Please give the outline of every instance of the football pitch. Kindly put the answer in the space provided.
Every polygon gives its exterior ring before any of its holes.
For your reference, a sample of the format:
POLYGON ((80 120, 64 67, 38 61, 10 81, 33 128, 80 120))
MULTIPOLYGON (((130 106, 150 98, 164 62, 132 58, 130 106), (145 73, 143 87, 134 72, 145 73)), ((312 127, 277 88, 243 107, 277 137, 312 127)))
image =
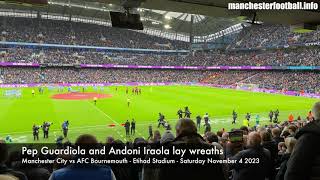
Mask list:
MULTIPOLYGON (((312 106, 318 99, 261 93, 256 93, 237 90, 195 86, 141 86, 142 91, 141 95, 132 95, 130 86, 128 96, 126 93, 126 87, 122 86, 116 88, 116 86, 105 87, 102 93, 111 95, 110 97, 98 100, 95 106, 92 100, 73 100, 53 99, 52 96, 59 93, 56 91, 49 91, 46 87, 43 94, 39 94, 37 88, 34 88, 36 95, 32 96, 32 88, 22 88, 22 97, 18 98, 8 98, 3 96, 5 89, 0 89, 0 139, 4 139, 8 135, 12 137, 13 141, 21 143, 28 142, 33 142, 32 129, 33 124, 40 125, 45 121, 54 123, 50 128, 49 139, 44 140, 41 129, 39 134, 40 138, 39 142, 53 143, 58 136, 62 135, 61 125, 64 120, 69 120, 70 125, 68 139, 72 141, 81 134, 87 133, 95 135, 101 142, 105 142, 106 136, 112 136, 123 141, 130 141, 137 137, 141 137, 148 138, 148 127, 151 123, 154 131, 157 129, 158 117, 159 112, 163 113, 173 129, 174 129, 177 119, 177 111, 181 108, 188 106, 192 114, 192 120, 198 115, 202 116, 208 111, 211 121, 211 128, 215 132, 223 128, 229 130, 234 127, 239 128, 247 112, 252 113, 251 120, 251 124, 254 124, 256 114, 260 114, 261 124, 268 124, 268 115, 269 111, 279 109, 280 113, 280 121, 288 120, 286 119, 291 112, 296 118, 299 114, 303 119, 310 110, 312 106), (125 130, 122 125, 128 118, 130 122, 133 117, 136 121, 136 136, 125 137, 125 130), (238 121, 236 125, 231 125, 233 108, 238 114, 238 121), (127 104, 128 97, 131 103, 128 108, 127 104)), ((95 92, 94 87, 86 88, 86 92, 95 92)), ((204 126, 200 131, 203 135, 204 126)), ((66 88, 63 93, 67 93, 66 88)), ((165 130, 160 127, 160 131, 165 130)))

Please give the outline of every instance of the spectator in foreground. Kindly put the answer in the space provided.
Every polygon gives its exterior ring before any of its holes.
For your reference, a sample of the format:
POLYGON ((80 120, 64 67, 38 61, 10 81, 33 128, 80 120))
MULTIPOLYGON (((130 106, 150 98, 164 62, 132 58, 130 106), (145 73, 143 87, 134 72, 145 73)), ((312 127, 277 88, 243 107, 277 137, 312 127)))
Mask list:
POLYGON ((5 163, 7 159, 9 154, 7 145, 6 145, 4 141, 0 140, 0 174, 1 178, 6 179, 14 179, 23 180, 27 180, 27 177, 22 172, 16 171, 13 170, 8 168, 5 164, 5 163))
POLYGON ((152 143, 160 143, 161 135, 160 131, 159 130, 155 130, 154 133, 154 134, 153 138, 152 143))
POLYGON ((283 138, 279 135, 281 135, 281 130, 278 128, 274 128, 273 127, 272 132, 273 141, 276 142, 277 146, 280 142, 284 142, 284 138, 283 138))
POLYGON ((171 131, 167 130, 163 133, 163 134, 160 140, 160 144, 164 144, 172 142, 175 138, 175 137, 171 131))
POLYGON ((320 141, 320 102, 317 102, 314 106, 312 111, 314 116, 315 120, 305 126, 299 130, 295 136, 297 143, 293 152, 287 164, 287 170, 285 174, 285 180, 297 180, 320 179, 320 170, 319 172, 320 164, 320 147, 318 144, 320 141))
POLYGON ((282 180, 284 179, 284 175, 286 171, 287 167, 287 163, 296 144, 296 139, 293 137, 289 137, 285 139, 285 144, 287 148, 285 153, 282 156, 280 160, 281 163, 280 168, 276 176, 276 180, 282 180))
POLYGON ((41 155, 39 155, 35 157, 33 157, 29 155, 22 155, 22 154, 19 150, 15 150, 10 152, 9 157, 7 161, 7 166, 13 169, 14 170, 24 173, 29 180, 48 180, 50 176, 50 172, 45 168, 38 165, 40 164, 32 164, 22 163, 21 159, 22 160, 24 158, 33 159, 42 158, 41 155))
POLYGON ((275 178, 276 172, 275 173, 276 164, 278 157, 278 147, 275 141, 272 140, 272 135, 267 130, 263 130, 265 131, 260 132, 261 140, 262 138, 262 144, 261 142, 262 147, 268 150, 269 150, 271 157, 272 164, 271 175, 271 180, 273 180, 275 178))
POLYGON ((106 144, 113 144, 115 140, 114 139, 112 136, 108 136, 106 139, 106 144))
POLYGON ((271 156, 269 150, 265 149, 261 146, 261 136, 256 132, 252 132, 248 134, 247 145, 247 149, 241 151, 234 156, 229 159, 237 160, 237 162, 239 162, 242 158, 242 161, 248 160, 251 162, 249 163, 244 163, 246 162, 238 163, 230 164, 230 169, 234 170, 233 171, 233 180, 265 180, 265 179, 270 177, 270 171, 272 163, 271 158, 271 156))
MULTIPOLYGON (((192 165, 170 166, 171 167, 166 166, 162 166, 159 170, 158 174, 159 174, 158 180, 166 180, 175 179, 179 176, 179 179, 188 180, 193 180, 197 179, 206 180, 225 180, 222 164, 214 164, 201 166, 197 165, 192 165)), ((196 124, 190 119, 179 119, 176 125, 176 138, 172 141, 171 145, 181 147, 181 145, 185 146, 194 147, 193 145, 197 145, 197 147, 209 148, 211 145, 205 142, 201 135, 198 134, 196 124)), ((211 158, 216 160, 219 159, 218 155, 212 155, 211 158)))
MULTIPOLYGON (((142 174, 142 179, 145 180, 158 180, 160 177, 160 169, 161 165, 159 164, 150 166, 149 164, 145 164, 143 165, 142 174)), ((167 130, 166 130, 161 137, 160 141, 159 141, 162 146, 165 146, 170 144, 175 138, 175 137, 171 131, 167 130)), ((146 159, 151 158, 147 156, 146 159)))
MULTIPOLYGON (((101 166, 93 164, 73 164, 66 167, 53 172, 50 178, 50 180, 68 180, 72 179, 81 180, 86 180, 90 179, 99 180, 114 180, 116 179, 113 172, 110 167, 106 166, 101 166)), ((85 134, 78 137, 75 144, 81 147, 82 146, 84 147, 88 145, 97 145, 98 143, 97 139, 93 136, 91 135, 85 134)))
POLYGON ((284 154, 285 154, 286 150, 287 147, 286 147, 284 142, 280 142, 278 145, 278 155, 281 156, 284 154))

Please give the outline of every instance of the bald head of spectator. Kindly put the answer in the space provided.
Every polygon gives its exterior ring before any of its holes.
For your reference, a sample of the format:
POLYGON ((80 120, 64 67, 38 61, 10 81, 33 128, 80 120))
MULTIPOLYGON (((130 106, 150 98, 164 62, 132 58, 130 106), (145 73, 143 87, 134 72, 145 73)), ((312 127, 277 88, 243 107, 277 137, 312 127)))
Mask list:
POLYGON ((313 107, 312 112, 313 115, 315 120, 320 120, 320 102, 316 102, 318 103, 315 103, 313 107))
POLYGON ((248 148, 255 148, 259 147, 262 141, 261 138, 260 134, 256 132, 252 132, 248 134, 247 145, 248 148))
POLYGON ((184 134, 184 135, 195 134, 197 133, 197 128, 194 122, 190 119, 181 119, 177 122, 176 127, 176 136, 178 136, 184 134))
POLYGON ((222 135, 221 139, 221 143, 226 143, 228 141, 229 137, 229 133, 228 132, 224 132, 222 135))

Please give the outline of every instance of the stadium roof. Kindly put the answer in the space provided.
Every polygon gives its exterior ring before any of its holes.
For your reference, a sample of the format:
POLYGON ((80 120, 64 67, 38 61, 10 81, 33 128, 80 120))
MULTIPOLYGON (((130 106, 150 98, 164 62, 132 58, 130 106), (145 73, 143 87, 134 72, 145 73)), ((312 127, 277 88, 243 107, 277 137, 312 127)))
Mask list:
MULTIPOLYGON (((193 15, 193 20, 194 24, 193 29, 193 34, 199 36, 212 34, 223 30, 229 27, 240 23, 241 19, 234 17, 224 18, 226 17, 213 17, 197 14, 193 14, 182 12, 176 12, 158 9, 154 9, 144 8, 142 5, 142 8, 136 8, 135 11, 141 15, 141 18, 145 27, 159 30, 167 32, 171 32, 185 34, 189 35, 190 31, 190 22, 193 15)), ((98 0, 49 0, 49 6, 34 6, 9 3, 5 3, 0 1, 0 10, 29 11, 29 12, 38 11, 45 13, 60 14, 67 17, 71 14, 73 16, 89 17, 90 18, 101 19, 110 22, 109 11, 122 11, 124 10, 121 5, 110 2, 111 3, 106 3, 106 1, 98 0)))

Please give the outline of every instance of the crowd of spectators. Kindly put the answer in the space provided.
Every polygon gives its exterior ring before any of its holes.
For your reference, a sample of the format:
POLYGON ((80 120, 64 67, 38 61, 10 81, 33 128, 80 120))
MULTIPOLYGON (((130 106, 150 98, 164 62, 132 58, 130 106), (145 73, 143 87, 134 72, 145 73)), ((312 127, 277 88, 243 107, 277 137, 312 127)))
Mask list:
POLYGON ((72 45, 104 46, 110 47, 131 48, 161 49, 188 49, 188 43, 186 42, 174 40, 170 40, 163 38, 149 35, 137 31, 115 28, 94 24, 90 24, 75 22, 53 20, 32 18, 24 18, 0 17, 0 41, 23 42, 42 43, 72 45))
POLYGON ((313 31, 309 32, 301 33, 294 32, 290 26, 286 25, 282 25, 253 25, 245 28, 238 34, 238 38, 236 39, 234 44, 233 44, 228 48, 245 48, 268 47, 283 46, 287 45, 298 44, 318 42, 320 39, 320 31, 318 30, 313 31))
POLYGON ((163 82, 186 83, 208 83, 216 85, 226 85, 235 86, 239 83, 254 84, 261 88, 283 90, 288 90, 301 91, 311 93, 319 93, 320 74, 316 72, 276 71, 209 71, 187 70, 162 70, 150 69, 146 70, 136 69, 118 69, 74 68, 67 67, 63 68, 0 68, 0 81, 7 84, 16 83, 20 84, 25 83, 96 83, 115 82, 119 83, 132 82, 163 82))
POLYGON ((254 84, 258 85, 259 88, 285 90, 302 91, 312 93, 319 93, 320 89, 318 86, 320 83, 320 74, 317 72, 312 72, 278 71, 223 71, 219 72, 213 73, 208 77, 201 82, 203 82, 220 85, 236 85, 237 83, 254 84))
POLYGON ((4 83, 64 83, 62 82, 70 83, 96 83, 117 82, 121 83, 128 82, 178 82, 182 83, 187 82, 197 82, 201 81, 204 77, 208 76, 210 72, 206 71, 193 71, 165 70, 139 70, 117 69, 90 69, 68 68, 45 68, 41 69, 37 68, 4 68, 0 70, 0 79, 4 83))
MULTIPOLYGON (((161 134, 158 129, 154 131, 154 135, 146 139, 142 137, 136 137, 133 142, 124 142, 121 140, 117 140, 110 136, 106 137, 106 142, 100 142, 92 135, 87 134, 81 135, 76 140, 75 145, 88 148, 88 145, 97 148, 103 145, 115 146, 119 145, 131 148, 135 146, 146 144, 151 144, 155 147, 174 145, 186 145, 191 143, 195 146, 199 147, 220 149, 223 153, 219 155, 212 155, 211 158, 217 160, 237 160, 236 163, 217 164, 213 164, 208 167, 199 164, 190 167, 182 165, 168 168, 167 165, 159 165, 151 167, 147 163, 137 167, 105 166, 101 166, 97 164, 68 164, 64 165, 55 163, 48 165, 37 164, 27 168, 20 161, 22 156, 20 151, 9 151, 4 141, 0 141, 0 177, 10 179, 17 179, 24 180, 28 179, 37 180, 45 180, 50 178, 55 180, 70 179, 111 179, 125 180, 129 179, 162 180, 175 179, 179 177, 186 180, 198 178, 202 179, 233 180, 291 180, 316 179, 320 177, 318 170, 317 172, 320 148, 314 144, 319 141, 320 102, 317 102, 312 109, 312 115, 305 118, 300 116, 293 121, 282 120, 282 123, 276 123, 263 126, 239 126, 239 129, 232 129, 228 131, 224 129, 214 132, 209 130, 203 134, 197 129, 196 125, 192 119, 179 119, 175 127, 175 132, 168 130, 161 134), (238 132, 242 132, 242 140, 233 141, 229 132, 238 132)), ((52 156, 51 158, 75 159, 80 157, 65 156, 52 156)), ((68 141, 63 144, 59 144, 59 148, 64 148, 74 145, 68 141)))
POLYGON ((320 73, 316 72, 260 72, 262 73, 257 73, 255 76, 244 81, 242 82, 246 83, 257 84, 262 88, 273 89, 279 89, 290 90, 310 92, 312 93, 316 92, 320 92, 320 88, 318 87, 320 83, 320 73))
POLYGON ((92 51, 72 51, 53 49, 49 50, 29 49, 17 48, 11 49, 2 48, 0 51, 0 62, 31 62, 38 63, 71 64, 103 64, 138 65, 186 66, 243 66, 247 65, 256 66, 286 66, 284 65, 297 66, 301 65, 308 66, 320 66, 320 48, 303 48, 293 49, 251 52, 195 52, 185 55, 178 54, 174 55, 140 54, 136 53, 111 53, 92 51))
MULTIPOLYGON (((73 45, 107 46, 111 47, 132 48, 163 49, 189 49, 189 43, 175 40, 170 40, 134 31, 114 28, 95 24, 89 24, 78 22, 32 18, 12 17, 0 17, 0 40, 4 41, 23 42, 49 43, 73 45)), ((320 32, 319 30, 303 33, 294 32, 290 26, 286 25, 252 25, 244 28, 238 35, 234 42, 228 48, 244 48, 267 47, 284 46, 288 45, 315 42, 319 41, 320 37, 320 32)))
POLYGON ((202 80, 202 82, 207 83, 218 85, 234 85, 237 83, 239 83, 248 79, 254 76, 260 72, 257 71, 215 71, 217 72, 213 72, 208 76, 202 80))
MULTIPOLYGON (((4 41, 23 42, 49 43, 73 45, 106 46, 112 47, 131 48, 164 49, 189 49, 189 43, 175 40, 170 40, 134 31, 114 28, 95 24, 89 24, 78 22, 71 22, 67 21, 16 17, 0 17, 0 40, 4 41)), ((267 47, 283 46, 288 45, 315 42, 319 41, 320 37, 320 31, 318 30, 304 33, 299 33, 293 32, 291 27, 287 25, 254 25, 246 27, 239 33, 237 38, 228 48, 244 48, 267 47)))

